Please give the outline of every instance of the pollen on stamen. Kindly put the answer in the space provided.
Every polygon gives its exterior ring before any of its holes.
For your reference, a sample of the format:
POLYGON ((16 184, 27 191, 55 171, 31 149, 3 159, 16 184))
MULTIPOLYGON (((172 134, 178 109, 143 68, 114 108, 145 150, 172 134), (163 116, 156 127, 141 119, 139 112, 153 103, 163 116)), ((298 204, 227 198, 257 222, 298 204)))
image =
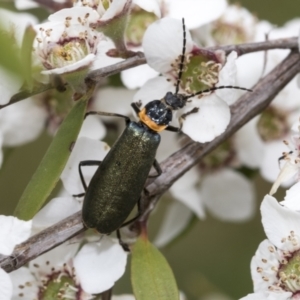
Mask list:
POLYGON ((271 253, 274 253, 275 251, 274 247, 270 246, 268 248, 271 253))
POLYGON ((269 278, 264 276, 262 276, 262 279, 266 282, 270 281, 269 280, 269 278))
POLYGON ((23 297, 25 295, 23 293, 19 293, 18 295, 19 297, 23 297))
POLYGON ((32 265, 36 268, 39 268, 39 265, 38 264, 34 264, 32 265))
POLYGON ((263 272, 263 268, 259 267, 257 267, 257 272, 259 273, 263 272))
POLYGON ((267 259, 264 259, 263 257, 262 261, 263 263, 267 263, 267 259))
POLYGON ((272 271, 277 272, 278 272, 278 268, 276 266, 272 266, 271 269, 272 271))

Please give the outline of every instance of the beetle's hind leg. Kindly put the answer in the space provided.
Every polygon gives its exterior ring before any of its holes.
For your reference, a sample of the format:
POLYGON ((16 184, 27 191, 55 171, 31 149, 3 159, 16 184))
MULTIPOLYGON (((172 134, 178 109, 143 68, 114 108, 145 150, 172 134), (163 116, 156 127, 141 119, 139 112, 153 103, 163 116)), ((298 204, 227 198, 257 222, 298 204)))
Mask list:
POLYGON ((143 203, 142 197, 140 197, 137 203, 138 211, 137 215, 133 218, 129 220, 124 223, 123 223, 119 229, 117 229, 117 237, 119 241, 119 243, 126 252, 130 252, 130 250, 128 244, 123 241, 121 237, 120 228, 121 228, 126 226, 132 223, 138 219, 142 214, 143 210, 143 203))
POLYGON ((155 178, 158 177, 162 174, 162 170, 157 160, 155 159, 153 163, 153 165, 154 169, 158 172, 157 173, 156 175, 150 175, 147 177, 151 178, 155 178))
MULTIPOLYGON (((80 178, 84 189, 86 192, 87 188, 87 185, 84 178, 82 170, 82 167, 87 166, 99 166, 101 163, 101 161, 91 160, 85 160, 80 162, 78 167, 79 171, 80 178)), ((74 197, 82 197, 86 194, 85 193, 82 193, 78 194, 72 196, 74 197)))
POLYGON ((180 130, 182 128, 183 122, 186 118, 188 115, 196 113, 200 110, 199 109, 198 107, 194 107, 194 108, 187 112, 181 115, 179 119, 180 126, 180 130))

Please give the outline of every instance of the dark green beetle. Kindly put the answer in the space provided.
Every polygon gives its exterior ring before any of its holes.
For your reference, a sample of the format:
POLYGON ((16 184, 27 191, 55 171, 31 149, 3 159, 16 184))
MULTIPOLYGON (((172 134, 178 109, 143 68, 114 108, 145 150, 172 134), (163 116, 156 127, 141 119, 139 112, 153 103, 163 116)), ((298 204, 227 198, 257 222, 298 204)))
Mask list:
MULTIPOLYGON (((156 152, 160 142, 160 136, 158 132, 166 130, 177 132, 181 129, 168 125, 172 120, 172 111, 177 110, 185 106, 189 98, 219 89, 228 88, 240 89, 250 91, 252 91, 247 89, 233 86, 225 86, 215 87, 188 95, 178 93, 181 79, 184 62, 186 38, 185 37, 185 26, 183 20, 183 46, 180 64, 180 68, 177 81, 175 93, 169 92, 160 100, 154 100, 150 102, 141 110, 138 103, 132 103, 133 108, 139 117, 139 122, 132 121, 127 117, 119 114, 100 112, 88 112, 87 115, 96 114, 106 116, 113 116, 125 118, 126 124, 126 128, 102 162, 96 161, 84 161, 79 164, 79 171, 82 182, 86 192, 83 205, 82 213, 82 217, 84 225, 89 228, 95 228, 99 232, 103 234, 109 234, 114 231, 138 218, 139 214, 132 220, 124 222, 137 203, 139 212, 141 214, 141 206, 139 200, 152 165, 153 165, 157 172, 158 177, 162 172, 155 158, 156 152), (85 183, 81 169, 82 166, 90 166, 92 165, 99 165, 99 166, 88 187, 85 183)), ((199 109, 195 108, 183 115, 181 121, 188 115, 198 111, 199 109)))

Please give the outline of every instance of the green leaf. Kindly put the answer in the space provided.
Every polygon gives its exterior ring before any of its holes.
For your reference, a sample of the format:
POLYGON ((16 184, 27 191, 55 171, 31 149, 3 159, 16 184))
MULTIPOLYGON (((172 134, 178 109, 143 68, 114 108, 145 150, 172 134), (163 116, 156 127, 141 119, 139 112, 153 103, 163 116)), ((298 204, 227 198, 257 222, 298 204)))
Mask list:
POLYGON ((179 299, 179 293, 173 273, 168 263, 164 257, 148 240, 146 236, 143 233, 138 239, 132 250, 131 271, 131 280, 135 296, 137 300, 151 300, 155 299, 160 300, 174 300, 179 299))
POLYGON ((0 54, 1 52, 0 59, 0 66, 5 68, 16 76, 21 77, 22 75, 22 65, 20 59, 20 49, 16 44, 16 42, 12 33, 5 30, 3 25, 0 22, 0 54))
POLYGON ((77 137, 81 127, 86 109, 87 101, 89 98, 89 94, 88 94, 76 103, 67 116, 61 125, 49 148, 43 158, 39 166, 25 190, 15 210, 15 216, 23 220, 30 220, 39 210, 45 202, 57 183, 70 155, 70 150, 77 137))
POLYGON ((27 26, 26 30, 25 31, 22 43, 21 53, 22 61, 21 60, 22 64, 23 77, 25 80, 27 89, 32 92, 33 84, 33 80, 31 72, 32 64, 32 53, 33 43, 36 36, 36 33, 32 26, 27 26))

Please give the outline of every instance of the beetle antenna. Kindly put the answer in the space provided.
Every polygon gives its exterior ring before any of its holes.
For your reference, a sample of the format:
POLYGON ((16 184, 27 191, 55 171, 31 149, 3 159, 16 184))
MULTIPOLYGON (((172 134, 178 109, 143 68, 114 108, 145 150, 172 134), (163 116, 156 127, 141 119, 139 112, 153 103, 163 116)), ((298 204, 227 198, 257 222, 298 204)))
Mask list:
POLYGON ((206 93, 217 90, 222 89, 235 89, 244 90, 249 92, 253 92, 253 90, 242 87, 234 86, 216 86, 218 87, 213 87, 208 89, 199 91, 197 92, 184 97, 185 101, 186 100, 192 97, 206 93))
POLYGON ((177 95, 179 90, 179 86, 181 81, 181 79, 183 72, 184 62, 185 58, 186 44, 186 29, 185 25, 184 18, 182 18, 183 36, 183 44, 182 53, 180 58, 179 69, 178 77, 176 85, 175 95, 177 95))

